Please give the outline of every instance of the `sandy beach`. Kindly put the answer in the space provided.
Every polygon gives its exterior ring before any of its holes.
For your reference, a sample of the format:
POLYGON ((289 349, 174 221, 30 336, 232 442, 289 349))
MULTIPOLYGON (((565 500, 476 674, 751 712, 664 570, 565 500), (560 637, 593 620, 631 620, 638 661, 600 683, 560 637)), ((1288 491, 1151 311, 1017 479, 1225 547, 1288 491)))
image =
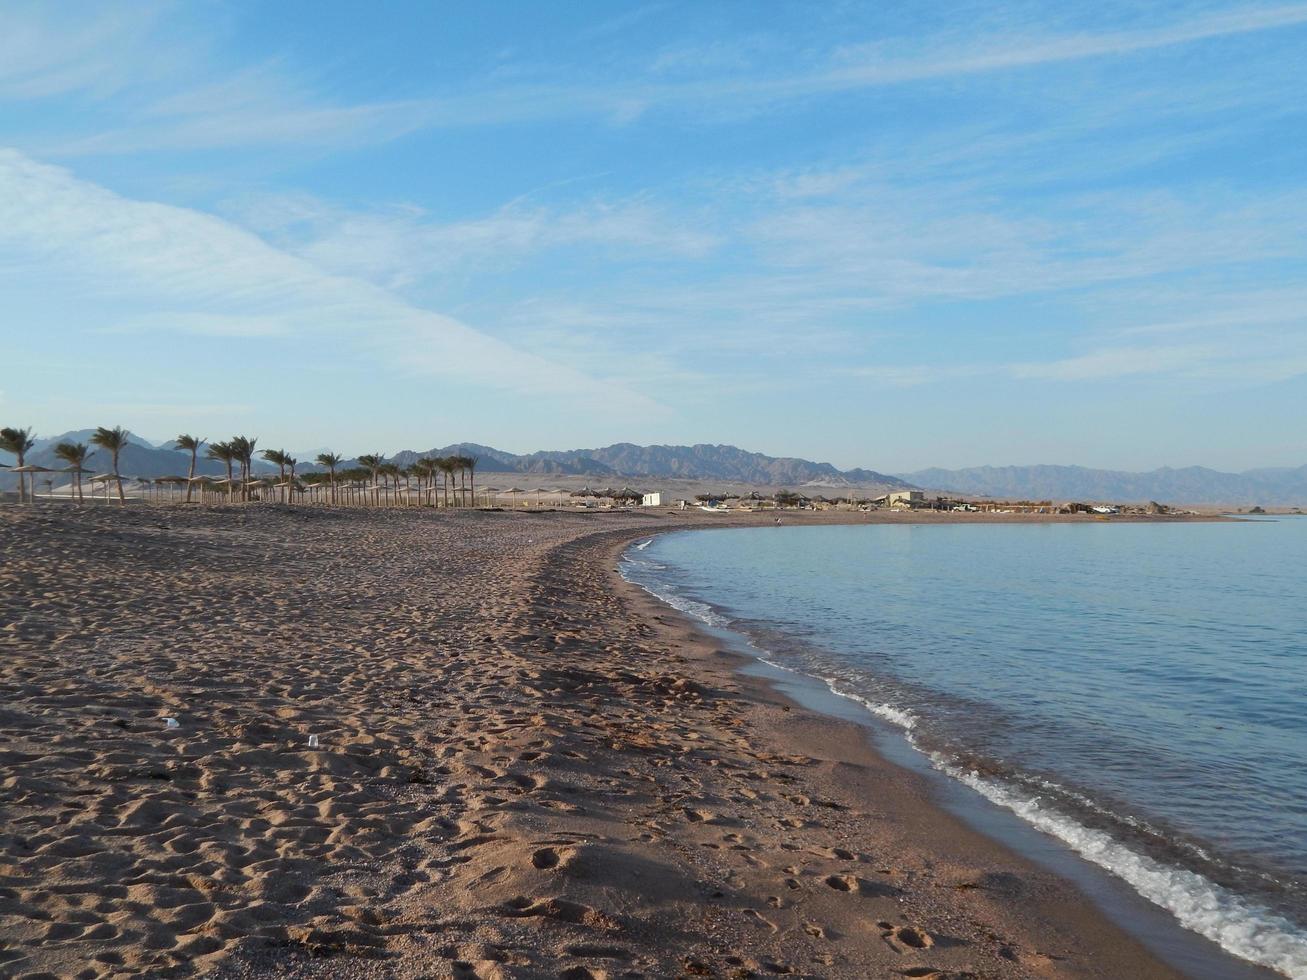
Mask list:
POLYGON ((740 660, 615 574, 617 556, 630 540, 675 526, 719 526, 724 519, 699 513, 512 513, 128 507, 5 508, 0 527, 0 976, 19 977, 217 976, 510 978, 821 977, 1168 977, 1176 975, 1103 917, 1069 884, 980 836, 932 804, 919 778, 880 759, 857 726, 808 712, 735 670, 740 660))

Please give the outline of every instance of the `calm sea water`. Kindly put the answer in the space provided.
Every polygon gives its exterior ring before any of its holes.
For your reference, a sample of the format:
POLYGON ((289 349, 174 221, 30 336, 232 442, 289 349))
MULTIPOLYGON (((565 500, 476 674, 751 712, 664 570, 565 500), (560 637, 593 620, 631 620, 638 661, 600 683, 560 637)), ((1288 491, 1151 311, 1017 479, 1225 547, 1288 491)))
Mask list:
POLYGON ((1119 876, 1192 929, 1240 956, 1296 977, 1307 977, 1307 518, 1245 523, 786 527, 698 531, 661 536, 628 551, 623 574, 666 600, 714 625, 745 633, 771 662, 822 678, 835 690, 898 725, 933 763, 1119 876))

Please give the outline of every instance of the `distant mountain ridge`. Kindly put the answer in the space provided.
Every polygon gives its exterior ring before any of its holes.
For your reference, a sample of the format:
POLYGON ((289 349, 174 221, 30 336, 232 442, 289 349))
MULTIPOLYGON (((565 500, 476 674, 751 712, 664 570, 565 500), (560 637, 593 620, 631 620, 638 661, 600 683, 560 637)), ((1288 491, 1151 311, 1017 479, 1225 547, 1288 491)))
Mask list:
POLYGON ((1157 501, 1184 504, 1268 505, 1279 506, 1307 505, 1307 467, 1254 469, 1239 473, 1227 473, 1204 467, 1162 468, 1145 472, 1113 471, 1074 466, 1037 465, 1029 466, 979 467, 953 470, 932 468, 897 475, 906 480, 929 489, 1010 499, 1036 499, 1131 502, 1157 501))
MULTIPOLYGON (((715 480, 753 485, 882 488, 907 488, 903 480, 867 469, 840 470, 833 465, 789 457, 773 457, 727 445, 645 446, 623 443, 601 448, 514 454, 483 445, 460 443, 420 452, 411 449, 385 455, 387 459, 405 467, 423 456, 460 454, 477 457, 481 471, 513 472, 531 475, 580 475, 606 481, 617 478, 715 480)), ((134 436, 120 456, 120 471, 125 477, 154 477, 187 474, 190 454, 175 450, 170 442, 154 446, 134 436)), ((28 463, 60 469, 63 464, 53 455, 54 446, 63 441, 87 442, 92 430, 82 430, 40 440, 27 457, 28 463)), ((200 455, 196 473, 216 475, 225 473, 225 466, 200 455)), ((98 450, 87 466, 100 472, 108 469, 108 455, 98 450)), ((0 486, 11 489, 17 478, 0 471, 0 486)), ((317 469, 310 458, 300 457, 299 473, 317 469)), ((256 472, 275 472, 276 468, 257 460, 256 472)), ((0 452, 0 462, 13 463, 12 458, 0 452)), ((357 457, 344 462, 345 467, 357 465, 357 457)))
POLYGON ((461 454, 478 457, 481 469, 529 474, 709 480, 759 485, 905 488, 910 485, 894 476, 859 468, 843 471, 830 464, 789 457, 773 457, 727 445, 700 444, 692 446, 616 444, 602 448, 536 452, 521 456, 478 444, 460 443, 424 452, 404 451, 388 457, 405 466, 424 455, 461 454))
MULTIPOLYGON (((989 466, 955 470, 935 468, 891 475, 863 468, 841 470, 833 465, 791 457, 773 457, 727 445, 698 444, 693 446, 616 444, 598 448, 516 454, 478 444, 459 443, 425 451, 404 450, 386 456, 403 467, 423 456, 460 454, 479 458, 479 470, 538 476, 584 476, 600 483, 681 479, 782 487, 850 487, 864 491, 918 488, 997 498, 1137 502, 1152 500, 1176 504, 1307 506, 1307 468, 1264 468, 1232 474, 1202 467, 1164 468, 1146 472, 1104 470, 1075 466, 989 466)), ((171 442, 154 445, 134 435, 121 456, 120 467, 124 477, 186 475, 190 454, 175 450, 171 442)), ((58 441, 89 442, 90 429, 40 439, 27 458, 30 463, 61 470, 63 464, 52 453, 58 441)), ((225 476, 225 466, 199 456, 197 473, 225 476)), ((98 450, 87 465, 99 473, 108 469, 108 454, 98 450)), ((13 490, 17 478, 0 469, 0 488, 13 490)), ((300 453, 299 473, 316 469, 308 452, 300 453)), ((257 459, 256 473, 276 473, 276 467, 257 459)), ((0 452, 0 462, 13 463, 12 457, 0 452)), ((343 465, 357 465, 354 458, 343 465)))

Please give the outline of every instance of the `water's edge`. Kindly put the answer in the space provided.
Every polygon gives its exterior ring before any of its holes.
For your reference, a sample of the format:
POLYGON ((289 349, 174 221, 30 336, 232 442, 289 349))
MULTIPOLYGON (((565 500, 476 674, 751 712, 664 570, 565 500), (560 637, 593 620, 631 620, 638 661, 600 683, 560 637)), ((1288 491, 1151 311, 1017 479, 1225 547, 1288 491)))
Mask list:
POLYGON ((1307 979, 1307 944, 1295 934, 1293 925, 1260 908, 1250 909, 1242 898, 1188 870, 1167 866, 1061 814, 1044 808, 1027 792, 952 765, 948 759, 922 748, 912 737, 913 717, 888 705, 877 704, 841 688, 837 679, 806 673, 777 662, 754 637, 732 628, 732 618, 707 603, 658 588, 629 574, 634 568, 629 557, 650 546, 653 535, 627 546, 617 567, 622 578, 689 620, 693 626, 751 661, 741 672, 764 680, 784 695, 807 709, 855 723, 867 730, 872 745, 885 759, 926 779, 937 804, 980 833, 1073 882, 1109 919, 1140 941, 1165 962, 1197 980, 1263 980, 1280 975, 1307 979))

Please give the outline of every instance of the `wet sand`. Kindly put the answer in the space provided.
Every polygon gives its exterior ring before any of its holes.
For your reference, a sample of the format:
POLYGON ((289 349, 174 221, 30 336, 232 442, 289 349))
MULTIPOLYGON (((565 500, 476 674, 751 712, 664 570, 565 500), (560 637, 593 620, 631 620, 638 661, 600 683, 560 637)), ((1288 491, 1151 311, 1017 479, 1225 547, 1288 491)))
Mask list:
MULTIPOLYGON (((1072 886, 970 830, 931 803, 921 779, 877 757, 858 726, 805 711, 734 669, 740 660, 615 574, 616 556, 631 539, 679 525, 720 526, 717 515, 331 511, 258 508, 6 508, 0 515, 0 977, 218 976, 515 978, 724 977, 1170 977, 1176 975, 1098 913, 1072 886)), ((850 519, 844 515, 786 516, 786 523, 850 519)), ((772 523, 774 515, 741 515, 729 521, 772 523)))

